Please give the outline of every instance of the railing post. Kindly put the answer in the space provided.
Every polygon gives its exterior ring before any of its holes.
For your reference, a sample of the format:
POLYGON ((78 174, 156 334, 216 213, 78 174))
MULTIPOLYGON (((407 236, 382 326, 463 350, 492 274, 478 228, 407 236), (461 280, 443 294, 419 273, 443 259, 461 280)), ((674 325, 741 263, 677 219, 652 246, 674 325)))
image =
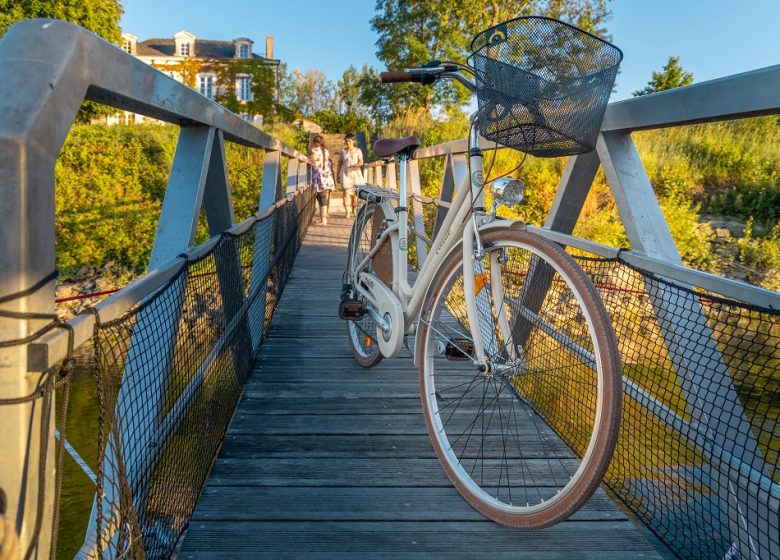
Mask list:
MULTIPOLYGON (((467 167, 464 155, 457 155, 447 154, 444 165, 444 173, 439 193, 439 199, 443 202, 451 204, 456 186, 463 180, 467 173, 467 167)), ((444 221, 448 211, 448 208, 439 205, 437 212, 432 239, 437 235, 444 221)))
POLYGON ((595 150, 585 154, 569 157, 560 181, 550 210, 545 222, 544 227, 551 230, 569 234, 573 231, 582 209, 600 164, 598 154, 595 150))
MULTIPOLYGON (((765 463, 739 398, 733 385, 701 306, 696 300, 677 295, 673 286, 664 293, 648 282, 647 288, 657 321, 691 416, 707 428, 708 436, 718 445, 732 453, 745 463, 766 474, 765 463), (673 323, 667 318, 675 316, 669 310, 688 301, 686 312, 688 323, 683 325, 673 323), (705 360, 692 360, 687 350, 693 336, 705 360), (705 405, 709 400, 716 409, 730 411, 726 417, 713 416, 705 405)), ((599 135, 597 150, 633 250, 675 264, 682 264, 682 260, 629 132, 611 132, 599 135)), ((713 464, 715 483, 720 499, 724 501, 729 512, 729 530, 744 558, 756 558, 774 555, 767 551, 761 554, 757 548, 762 533, 766 535, 770 527, 760 527, 757 521, 770 519, 768 511, 736 483, 729 481, 731 470, 727 464, 713 464)))
MULTIPOLYGON (((420 198, 422 194, 421 191, 419 169, 419 162, 413 159, 408 162, 408 179, 412 196, 412 201, 413 221, 415 230, 425 233, 425 227, 422 200, 421 202, 420 198)), ((425 242, 421 237, 416 236, 417 263, 418 269, 422 267, 427 255, 427 247, 425 242)))
MULTIPOLYGON (((261 292, 250 308, 248 316, 260 318, 250 322, 251 328, 252 347, 255 352, 262 341, 265 319, 266 293, 265 288, 260 288, 258 283, 263 282, 267 284, 266 276, 269 272, 273 254, 274 229, 279 216, 274 213, 256 226, 253 257, 252 291, 259 289, 261 292)), ((279 191, 281 187, 281 154, 277 151, 266 150, 264 158, 262 181, 259 200, 259 208, 261 213, 275 204, 279 198, 279 191)), ((296 177, 300 179, 300 165, 295 168, 296 177)))
MULTIPOLYGON (((398 190, 397 181, 396 164, 393 162, 391 162, 386 165, 386 187, 391 190, 396 191, 398 190)), ((401 204, 405 204, 407 201, 401 201, 401 204)))
POLYGON ((381 165, 374 168, 375 172, 375 179, 376 185, 382 187, 383 185, 383 165, 381 165))
POLYGON ((293 194, 298 191, 298 169, 299 161, 294 158, 289 158, 287 161, 288 165, 287 172, 287 182, 286 195, 293 194))
MULTIPOLYGON (((7 78, 0 83, 0 164, 2 187, 0 202, 0 298, 10 298, 0 306, 4 312, 54 314, 55 280, 44 281, 55 272, 55 243, 54 164, 86 90, 71 72, 73 53, 78 52, 79 38, 58 28, 44 31, 41 20, 18 23, 9 30, 0 42, 0 63, 7 78), (13 296, 40 284, 38 289, 22 298, 13 296)), ((51 544, 55 471, 54 398, 44 410, 45 399, 38 398, 31 402, 0 405, 0 487, 7 498, 5 518, 12 520, 23 556, 32 547, 34 559, 49 558, 51 544), (36 517, 41 519, 40 530, 35 534, 36 517), (43 419, 48 416, 48 424, 43 426, 43 419), (45 464, 39 464, 43 452, 45 464), (43 500, 41 510, 38 506, 39 498, 43 500)), ((28 344, 0 347, 0 400, 20 398, 34 393, 46 379, 44 375, 28 371, 28 344)), ((49 323, 52 319, 24 319, 0 314, 0 342, 15 341, 31 335, 49 323)))

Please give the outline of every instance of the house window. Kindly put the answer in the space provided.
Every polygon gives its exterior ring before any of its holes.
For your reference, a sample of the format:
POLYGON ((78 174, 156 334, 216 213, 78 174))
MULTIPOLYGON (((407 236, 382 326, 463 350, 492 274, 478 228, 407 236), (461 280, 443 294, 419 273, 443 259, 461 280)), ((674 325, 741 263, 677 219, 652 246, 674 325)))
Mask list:
POLYGON ((238 98, 242 101, 251 101, 252 97, 251 84, 251 77, 240 77, 238 80, 238 98))
POLYGON ((126 39, 123 43, 122 48, 126 53, 131 54, 132 54, 132 46, 130 41, 126 39))
POLYGON ((248 58, 249 56, 249 52, 248 45, 244 44, 243 44, 239 46, 239 58, 248 58))
POLYGON ((199 92, 206 97, 213 98, 213 76, 209 75, 201 75, 199 83, 199 92))
POLYGON ((182 56, 186 56, 186 57, 190 56, 190 43, 188 42, 184 42, 179 44, 179 55, 182 56))

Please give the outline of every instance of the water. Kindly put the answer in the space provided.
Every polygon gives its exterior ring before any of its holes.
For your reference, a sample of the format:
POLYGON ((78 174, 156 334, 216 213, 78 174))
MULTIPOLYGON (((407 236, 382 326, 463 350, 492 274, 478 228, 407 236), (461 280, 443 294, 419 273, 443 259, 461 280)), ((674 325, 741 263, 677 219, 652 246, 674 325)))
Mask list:
MULTIPOLYGON (((77 350, 75 358, 74 368, 71 374, 66 433, 66 438, 93 471, 97 472, 99 405, 96 372, 92 343, 87 343, 77 350)), ((60 502, 60 516, 57 549, 57 558, 72 558, 79 549, 83 541, 95 492, 95 486, 74 460, 66 452, 63 463, 62 492, 60 502)), ((62 389, 57 393, 58 415, 62 401, 62 389)))

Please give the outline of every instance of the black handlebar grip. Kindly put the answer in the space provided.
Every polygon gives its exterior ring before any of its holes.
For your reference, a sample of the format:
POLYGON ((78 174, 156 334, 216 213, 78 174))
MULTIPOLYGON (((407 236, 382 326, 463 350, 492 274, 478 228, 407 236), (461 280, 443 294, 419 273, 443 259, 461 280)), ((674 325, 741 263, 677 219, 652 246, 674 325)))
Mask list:
POLYGON ((389 71, 380 73, 380 81, 383 83, 412 82, 412 74, 408 72, 398 71, 389 71))

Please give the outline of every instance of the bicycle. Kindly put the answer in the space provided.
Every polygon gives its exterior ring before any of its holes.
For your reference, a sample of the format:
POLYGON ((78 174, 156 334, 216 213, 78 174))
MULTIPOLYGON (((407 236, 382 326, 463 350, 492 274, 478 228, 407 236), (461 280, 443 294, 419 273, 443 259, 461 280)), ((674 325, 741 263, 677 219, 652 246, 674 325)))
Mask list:
POLYGON ((524 195, 521 181, 504 176, 491 184, 493 203, 486 211, 482 153, 478 146, 479 135, 536 156, 561 156, 592 150, 622 53, 609 43, 567 24, 549 18, 527 17, 509 21, 477 34, 468 66, 435 61, 403 72, 382 72, 382 82, 416 82, 429 85, 440 79, 456 79, 477 96, 478 110, 472 117, 469 134, 469 173, 460 186, 412 286, 408 281, 407 165, 420 143, 416 137, 377 141, 373 150, 380 158, 396 158, 401 169, 398 193, 372 186, 358 189, 362 205, 353 224, 339 314, 347 323, 347 335, 355 359, 366 368, 399 354, 406 336, 416 335, 414 355, 419 374, 425 422, 437 455, 452 483, 475 509, 496 522, 520 528, 542 528, 567 518, 586 502, 601 482, 616 445, 623 391, 617 342, 608 315, 592 283, 577 262, 559 246, 526 230, 524 223, 497 218, 498 204, 517 205, 524 195), (592 61, 609 63, 594 70, 592 61))

